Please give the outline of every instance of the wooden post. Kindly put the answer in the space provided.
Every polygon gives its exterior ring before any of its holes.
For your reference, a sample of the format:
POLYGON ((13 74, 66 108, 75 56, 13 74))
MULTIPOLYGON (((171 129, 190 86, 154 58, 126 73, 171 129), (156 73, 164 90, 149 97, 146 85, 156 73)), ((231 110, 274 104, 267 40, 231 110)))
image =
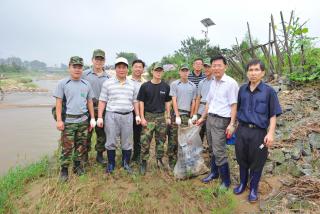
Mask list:
MULTIPOLYGON (((284 42, 287 55, 289 66, 289 70, 291 74, 293 71, 293 67, 291 59, 291 52, 289 48, 288 41, 288 36, 287 31, 284 20, 282 11, 280 11, 281 20, 283 29, 284 37, 285 41, 284 42)), ((288 27, 290 27, 289 25, 288 27)))
POLYGON ((254 58, 256 58, 255 52, 254 52, 252 39, 249 25, 249 22, 247 22, 248 34, 251 48, 252 48, 251 52, 251 56, 254 58))
POLYGON ((236 40, 236 45, 239 56, 242 66, 245 71, 246 68, 246 63, 242 54, 240 46, 238 42, 237 37, 235 38, 236 40))
POLYGON ((279 47, 277 41, 277 37, 275 29, 274 18, 273 20, 273 16, 271 13, 271 23, 273 34, 274 40, 275 52, 276 52, 278 72, 278 73, 280 77, 282 72, 281 70, 284 63, 283 60, 279 47))

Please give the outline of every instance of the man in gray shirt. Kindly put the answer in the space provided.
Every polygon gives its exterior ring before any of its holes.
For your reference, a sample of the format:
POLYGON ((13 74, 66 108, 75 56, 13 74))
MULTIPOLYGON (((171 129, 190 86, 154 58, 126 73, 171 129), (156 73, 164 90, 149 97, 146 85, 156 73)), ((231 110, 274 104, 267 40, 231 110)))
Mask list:
POLYGON ((193 112, 195 104, 196 92, 196 88, 195 84, 188 80, 189 70, 188 65, 182 65, 179 71, 180 79, 175 81, 171 83, 170 88, 170 95, 172 99, 173 108, 175 117, 172 120, 172 135, 169 136, 168 143, 168 147, 169 167, 173 170, 176 160, 178 144, 178 126, 185 127, 192 125, 192 121, 191 117, 193 116, 193 112))
POLYGON ((91 118, 90 125, 90 129, 94 128, 96 124, 94 117, 93 103, 92 100, 94 96, 93 91, 89 82, 85 80, 81 79, 81 77, 83 70, 83 59, 77 56, 75 56, 70 58, 69 67, 70 77, 60 80, 53 95, 56 99, 56 107, 57 129, 61 131, 61 157, 60 155, 61 170, 60 177, 61 181, 67 181, 68 177, 68 167, 72 158, 74 162, 74 171, 77 175, 81 175, 84 173, 83 164, 83 158, 88 147, 87 143, 88 125, 89 127, 88 118, 88 110, 91 118), (64 104, 66 108, 66 116, 65 120, 62 120, 62 107, 64 104))
MULTIPOLYGON (((105 60, 105 53, 104 51, 100 49, 96 49, 93 53, 92 60, 92 64, 93 64, 92 68, 85 70, 83 75, 82 78, 86 80, 91 84, 94 94, 93 102, 95 115, 95 119, 97 119, 98 113, 98 101, 103 83, 108 79, 109 79, 109 77, 104 70, 105 60)), ((97 153, 96 157, 96 161, 101 164, 106 164, 106 162, 103 158, 103 153, 105 149, 104 145, 106 140, 106 136, 104 131, 104 127, 100 128, 101 127, 95 127, 96 136, 96 140, 95 149, 97 153)), ((88 149, 86 155, 86 159, 87 159, 89 151, 91 150, 91 143, 93 130, 88 133, 88 149)))
POLYGON ((117 144, 117 137, 120 137, 122 152, 122 165, 127 172, 131 173, 132 171, 129 165, 133 145, 133 130, 132 126, 133 120, 133 116, 132 111, 135 110, 136 116, 135 120, 138 125, 141 121, 139 114, 138 103, 137 98, 138 90, 134 83, 127 78, 128 68, 128 63, 127 59, 120 57, 115 61, 116 76, 104 82, 99 99, 97 125, 102 128, 104 123, 105 123, 105 130, 107 138, 105 146, 107 150, 108 160, 108 164, 106 170, 107 173, 112 173, 115 168, 115 159, 117 144), (103 113, 106 109, 105 122, 103 121, 103 113))

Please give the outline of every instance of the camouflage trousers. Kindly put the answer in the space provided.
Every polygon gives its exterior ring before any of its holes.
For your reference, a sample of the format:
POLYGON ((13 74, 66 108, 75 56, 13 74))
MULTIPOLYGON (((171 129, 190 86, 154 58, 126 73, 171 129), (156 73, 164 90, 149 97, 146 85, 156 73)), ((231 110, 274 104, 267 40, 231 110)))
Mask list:
MULTIPOLYGON (((95 128, 88 132, 88 139, 87 137, 88 144, 88 148, 87 152, 89 152, 91 151, 92 139, 92 135, 95 130, 96 136, 96 140, 95 149, 97 152, 101 152, 105 151, 106 135, 104 129, 104 127, 101 128, 96 126, 95 128)), ((95 108, 95 113, 94 111, 95 117, 96 121, 97 120, 98 110, 99 109, 95 108)), ((105 113, 104 111, 103 118, 104 118, 105 113)))
POLYGON ((164 154, 164 144, 166 140, 166 124, 165 120, 164 113, 151 113, 145 112, 145 118, 148 123, 146 127, 143 127, 143 128, 141 136, 141 160, 148 160, 150 155, 149 156, 150 145, 153 137, 153 133, 155 135, 156 149, 156 158, 158 159, 163 158, 164 154))
POLYGON ((73 161, 81 161, 83 160, 83 156, 86 152, 88 147, 87 134, 88 136, 88 128, 89 124, 88 121, 84 121, 86 122, 76 123, 65 123, 65 127, 61 134, 61 148, 62 146, 60 160, 61 167, 68 167, 72 160, 73 161))
MULTIPOLYGON (((171 118, 171 127, 172 127, 170 136, 169 134, 168 137, 168 146, 167 153, 168 157, 174 159, 172 160, 176 160, 177 153, 178 147, 178 126, 175 122, 175 116, 174 116, 172 117, 171 118)), ((185 128, 183 127, 188 127, 188 123, 189 117, 188 115, 180 115, 181 120, 181 124, 180 127, 185 128)))

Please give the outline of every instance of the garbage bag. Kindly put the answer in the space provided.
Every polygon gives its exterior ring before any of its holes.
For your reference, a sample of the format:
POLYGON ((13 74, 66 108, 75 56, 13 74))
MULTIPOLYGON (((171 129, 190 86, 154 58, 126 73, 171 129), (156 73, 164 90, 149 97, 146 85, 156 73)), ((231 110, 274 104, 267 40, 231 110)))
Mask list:
POLYGON ((201 127, 193 125, 194 126, 183 128, 179 127, 178 132, 178 155, 177 162, 174 168, 174 176, 179 179, 183 179, 192 177, 200 175, 208 172, 208 168, 205 164, 202 155, 203 147, 201 139, 199 134, 201 127))

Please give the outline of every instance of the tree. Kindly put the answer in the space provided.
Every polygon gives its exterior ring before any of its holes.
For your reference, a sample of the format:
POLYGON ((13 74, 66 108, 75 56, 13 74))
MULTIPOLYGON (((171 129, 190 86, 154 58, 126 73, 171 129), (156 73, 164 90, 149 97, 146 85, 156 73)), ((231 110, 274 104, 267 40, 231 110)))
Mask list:
POLYGON ((132 62, 137 59, 138 59, 138 57, 136 53, 128 52, 120 52, 116 54, 117 56, 117 58, 122 57, 126 58, 128 61, 130 67, 132 63, 132 62))

